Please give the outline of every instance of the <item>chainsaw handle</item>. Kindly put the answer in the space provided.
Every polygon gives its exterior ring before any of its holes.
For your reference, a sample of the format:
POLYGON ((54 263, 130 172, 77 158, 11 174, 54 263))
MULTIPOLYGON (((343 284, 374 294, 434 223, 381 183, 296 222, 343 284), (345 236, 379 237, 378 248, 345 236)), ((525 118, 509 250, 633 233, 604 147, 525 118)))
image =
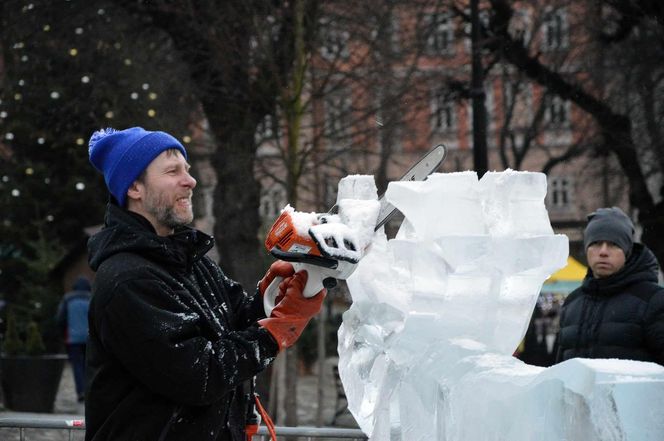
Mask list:
MULTIPOLYGON (((307 271, 308 276, 306 285, 303 291, 303 295, 306 299, 314 296, 324 288, 323 281, 325 275, 323 271, 315 266, 294 262, 293 265, 295 272, 302 270, 307 271)), ((275 306, 275 302, 279 292, 279 285, 283 279, 282 277, 275 277, 265 291, 263 297, 263 303, 266 317, 270 317, 271 313, 275 306)))

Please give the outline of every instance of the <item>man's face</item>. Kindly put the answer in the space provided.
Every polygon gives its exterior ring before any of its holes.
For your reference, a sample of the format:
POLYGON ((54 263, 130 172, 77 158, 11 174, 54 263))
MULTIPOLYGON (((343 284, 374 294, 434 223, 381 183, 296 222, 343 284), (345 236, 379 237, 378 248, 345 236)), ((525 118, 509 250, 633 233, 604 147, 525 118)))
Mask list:
POLYGON ((188 224, 193 221, 192 197, 193 189, 196 185, 196 181, 189 173, 190 166, 178 150, 172 150, 163 152, 152 161, 146 170, 143 179, 135 183, 138 196, 136 211, 145 216, 153 225, 159 235, 170 235, 175 227, 188 224))
POLYGON ((624 266, 626 258, 622 249, 612 242, 608 241, 596 241, 589 245, 586 252, 587 261, 593 273, 596 278, 602 278, 607 277, 619 271, 624 266))

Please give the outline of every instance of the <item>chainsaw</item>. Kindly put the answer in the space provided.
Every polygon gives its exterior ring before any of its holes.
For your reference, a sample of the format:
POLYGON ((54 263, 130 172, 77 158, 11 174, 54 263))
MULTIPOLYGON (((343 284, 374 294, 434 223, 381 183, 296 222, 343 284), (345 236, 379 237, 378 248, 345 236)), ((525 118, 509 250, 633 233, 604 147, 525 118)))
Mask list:
MULTIPOLYGON (((296 211, 288 204, 272 226, 265 241, 265 247, 275 258, 293 263, 295 271, 306 270, 309 275, 303 293, 303 297, 312 297, 323 289, 335 287, 337 280, 345 280, 352 274, 365 251, 352 228, 342 221, 341 217, 337 215, 338 205, 333 206, 328 213, 305 213, 296 211)), ((446 157, 447 149, 441 144, 433 148, 405 173, 399 181, 423 181, 439 167, 446 157)), ((398 210, 382 196, 378 199, 379 207, 374 231, 378 230, 394 216, 398 210)), ((277 277, 273 280, 264 293, 264 308, 268 318, 274 307, 281 278, 277 277)))

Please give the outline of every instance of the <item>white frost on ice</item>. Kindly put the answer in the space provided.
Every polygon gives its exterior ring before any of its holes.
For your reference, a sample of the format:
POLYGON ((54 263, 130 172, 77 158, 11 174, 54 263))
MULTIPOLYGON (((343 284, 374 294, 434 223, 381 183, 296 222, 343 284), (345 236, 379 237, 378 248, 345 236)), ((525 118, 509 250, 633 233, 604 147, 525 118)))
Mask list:
POLYGON ((622 360, 570 360, 547 369, 527 365, 511 355, 524 334, 544 279, 567 262, 568 246, 567 236, 554 235, 544 203, 546 180, 544 174, 511 171, 487 173, 480 181, 474 172, 434 174, 425 182, 392 182, 387 190, 387 200, 405 214, 405 220, 395 239, 389 241, 381 231, 374 235, 367 254, 347 282, 354 302, 344 315, 339 334, 340 372, 350 409, 363 431, 374 441, 558 441, 562 440, 605 441, 656 441, 664 435, 664 368, 656 364, 622 360))

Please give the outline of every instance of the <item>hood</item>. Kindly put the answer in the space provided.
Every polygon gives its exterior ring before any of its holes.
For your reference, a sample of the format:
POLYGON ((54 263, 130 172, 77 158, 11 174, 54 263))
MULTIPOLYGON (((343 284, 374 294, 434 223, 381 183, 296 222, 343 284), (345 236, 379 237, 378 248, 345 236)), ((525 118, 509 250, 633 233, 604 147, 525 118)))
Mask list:
POLYGON ((658 282, 659 265, 655 256, 645 245, 639 243, 635 243, 631 253, 624 266, 620 271, 608 277, 599 279, 594 277, 590 267, 582 285, 582 289, 588 293, 597 295, 602 294, 614 294, 622 291, 626 287, 638 282, 648 281, 656 283, 658 282))
POLYGON ((90 291, 91 289, 91 285, 89 281, 86 277, 80 276, 79 276, 73 284, 72 286, 72 290, 75 291, 90 291))
POLYGON ((88 240, 89 265, 95 272, 104 261, 115 254, 127 252, 138 254, 156 263, 178 272, 189 272, 192 264, 203 257, 214 245, 214 240, 211 236, 189 227, 178 227, 172 235, 164 237, 158 235, 148 220, 136 213, 128 211, 110 202, 107 207, 104 228, 88 240))

